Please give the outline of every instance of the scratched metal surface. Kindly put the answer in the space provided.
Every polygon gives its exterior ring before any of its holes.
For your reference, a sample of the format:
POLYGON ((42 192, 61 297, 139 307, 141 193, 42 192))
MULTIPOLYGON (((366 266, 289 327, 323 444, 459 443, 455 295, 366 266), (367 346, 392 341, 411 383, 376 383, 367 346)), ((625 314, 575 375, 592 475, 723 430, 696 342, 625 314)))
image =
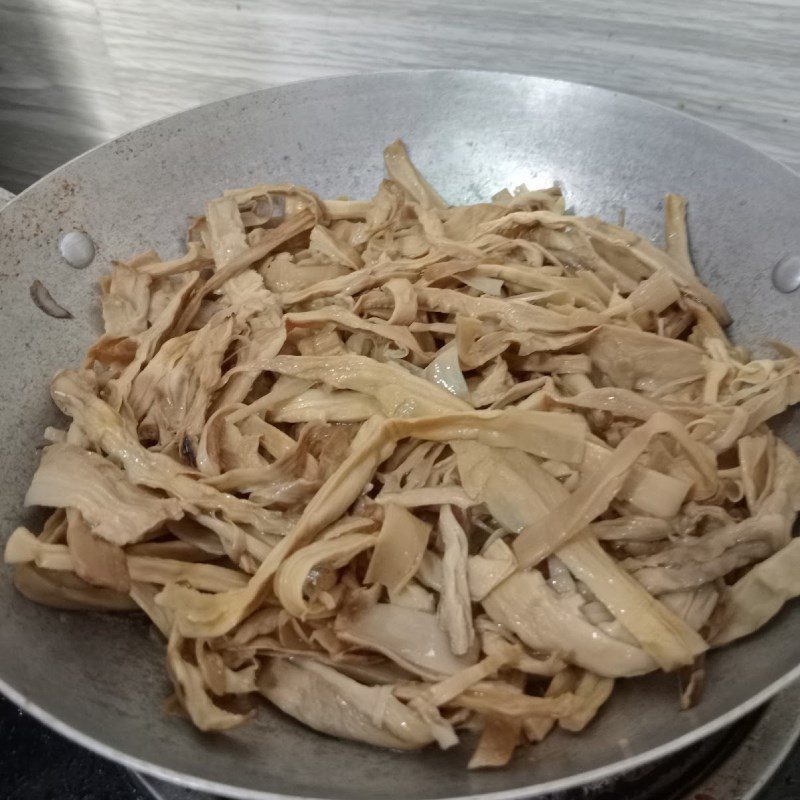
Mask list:
MULTIPOLYGON (((122 767, 87 751, 54 732, 23 712, 7 700, 0 698, 0 748, 3 754, 4 769, 0 770, 0 796, 7 800, 120 800, 212 800, 209 795, 190 791, 177 786, 148 780, 149 789, 122 767), (46 752, 46 763, 41 756, 46 752)), ((753 800, 797 800, 800 796, 800 750, 796 746, 784 760, 768 783, 753 800)), ((626 798, 618 794, 609 796, 615 800, 741 800, 745 785, 740 783, 738 793, 722 793, 725 788, 717 783, 710 786, 704 799, 699 791, 646 796, 637 788, 638 793, 626 798)), ((763 753, 763 743, 756 742, 757 752, 763 753)), ((703 756, 709 752, 703 747, 703 756)), ((672 758, 681 759, 681 753, 672 758)))
MULTIPOLYGON (((7 271, 0 287, 0 313, 6 359, 21 368, 6 371, 0 390, 0 437, 6 486, 0 501, 1 530, 8 533, 20 518, 21 497, 35 463, 34 446, 44 425, 55 418, 44 389, 56 367, 75 362, 96 331, 95 281, 112 259, 155 245, 165 256, 174 253, 187 217, 223 188, 268 177, 308 183, 323 194, 367 195, 381 175, 380 148, 398 134, 406 137, 418 164, 452 201, 473 201, 502 186, 562 180, 577 211, 612 215, 624 205, 631 225, 653 235, 660 226, 662 191, 675 188, 688 195, 692 211, 690 232, 701 275, 728 303, 737 321, 733 333, 749 342, 777 336, 800 342, 796 297, 775 293, 770 284, 770 266, 786 252, 800 252, 795 210, 800 204, 800 180, 776 163, 709 128, 636 99, 570 84, 486 73, 406 73, 296 85, 209 106, 131 134, 68 165, 15 200, 0 213, 0 260, 7 271), (56 251, 59 232, 73 228, 89 230, 98 246, 95 263, 83 272, 66 268, 56 251), (76 318, 66 321, 37 315, 29 300, 31 278, 40 277, 76 318)), ((800 665, 800 638, 786 635, 800 619, 800 606, 793 605, 761 633, 711 656, 712 680, 702 704, 688 713, 677 713, 672 680, 661 675, 623 683, 592 731, 592 747, 576 747, 568 736, 554 736, 501 771, 466 773, 464 749, 401 755, 319 736, 274 713, 262 713, 258 723, 224 737, 201 737, 178 719, 162 716, 159 701, 166 691, 161 650, 138 620, 98 615, 54 614, 24 601, 1 581, 0 602, 8 611, 0 626, 0 675, 4 690, 36 714, 88 746, 138 768, 233 796, 266 798, 281 795, 346 798, 445 797, 520 798, 558 790, 637 766, 730 723, 788 683, 800 665), (59 681, 52 681, 51 662, 59 664, 59 681)))

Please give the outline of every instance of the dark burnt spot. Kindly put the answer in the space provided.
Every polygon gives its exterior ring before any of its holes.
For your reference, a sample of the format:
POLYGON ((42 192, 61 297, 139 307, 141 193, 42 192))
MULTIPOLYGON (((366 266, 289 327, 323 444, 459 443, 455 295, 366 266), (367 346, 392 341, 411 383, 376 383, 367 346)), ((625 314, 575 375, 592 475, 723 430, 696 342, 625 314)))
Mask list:
POLYGON ((197 468, 197 463, 195 446, 190 435, 184 435, 184 436, 181 442, 180 450, 180 454, 183 461, 193 467, 197 468))

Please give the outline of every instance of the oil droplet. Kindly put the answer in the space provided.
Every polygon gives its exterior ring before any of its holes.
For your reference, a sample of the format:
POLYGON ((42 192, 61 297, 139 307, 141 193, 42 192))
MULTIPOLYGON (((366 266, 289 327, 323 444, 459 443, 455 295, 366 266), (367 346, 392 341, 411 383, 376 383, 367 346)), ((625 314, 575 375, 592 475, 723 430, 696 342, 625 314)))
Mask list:
POLYGON ((800 288, 800 256, 796 255, 790 255, 781 259, 775 266, 772 272, 772 281, 775 288, 784 293, 790 293, 800 288))
POLYGON ((95 255, 95 248, 92 239, 85 233, 78 231, 71 231, 62 236, 59 241, 59 248, 62 256, 69 265, 75 268, 81 269, 87 267, 92 261, 95 255))

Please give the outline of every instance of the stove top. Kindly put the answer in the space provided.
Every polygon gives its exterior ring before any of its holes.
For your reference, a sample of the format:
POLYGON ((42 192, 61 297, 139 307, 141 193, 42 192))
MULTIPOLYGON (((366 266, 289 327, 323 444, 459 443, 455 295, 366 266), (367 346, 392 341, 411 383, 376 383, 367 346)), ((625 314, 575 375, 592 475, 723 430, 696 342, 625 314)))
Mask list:
MULTIPOLYGON (((800 800, 800 746, 796 743, 800 728, 800 684, 787 690, 775 700, 729 728, 681 752, 612 780, 547 797, 540 800, 800 800)), ((40 724, 0 697, 0 799, 9 800, 216 800, 209 795, 191 791, 139 775, 80 748, 40 724)))

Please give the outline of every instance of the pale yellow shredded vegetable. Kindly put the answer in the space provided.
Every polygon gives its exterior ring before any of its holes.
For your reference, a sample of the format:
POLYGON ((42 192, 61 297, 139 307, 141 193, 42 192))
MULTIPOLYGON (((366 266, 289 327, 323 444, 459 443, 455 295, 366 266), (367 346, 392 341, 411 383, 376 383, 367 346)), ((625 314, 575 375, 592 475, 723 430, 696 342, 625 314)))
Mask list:
POLYGON ((482 730, 469 767, 502 767, 520 745, 541 740, 553 729, 582 732, 613 693, 614 682, 660 669, 693 675, 679 702, 696 702, 703 673, 714 681, 714 660, 704 662, 705 650, 755 632, 800 592, 799 549, 791 531, 800 503, 800 464, 764 423, 800 399, 800 361, 792 348, 779 346, 774 358, 754 358, 725 338, 726 309, 694 274, 685 227, 686 201, 667 195, 664 250, 623 228, 566 213, 560 189, 503 191, 487 203, 450 207, 414 168, 401 141, 384 152, 388 176, 372 200, 322 200, 303 187, 267 184, 224 192, 190 228, 185 256, 163 262, 152 251, 115 265, 100 286, 105 333, 91 347, 81 370, 58 373, 51 386, 54 403, 72 419, 67 431, 52 430, 25 502, 55 509, 39 535, 18 527, 5 546, 17 588, 30 599, 63 609, 142 610, 166 639, 167 669, 177 700, 200 730, 224 730, 248 721, 263 700, 324 733, 393 748, 450 747, 464 731, 482 730))

